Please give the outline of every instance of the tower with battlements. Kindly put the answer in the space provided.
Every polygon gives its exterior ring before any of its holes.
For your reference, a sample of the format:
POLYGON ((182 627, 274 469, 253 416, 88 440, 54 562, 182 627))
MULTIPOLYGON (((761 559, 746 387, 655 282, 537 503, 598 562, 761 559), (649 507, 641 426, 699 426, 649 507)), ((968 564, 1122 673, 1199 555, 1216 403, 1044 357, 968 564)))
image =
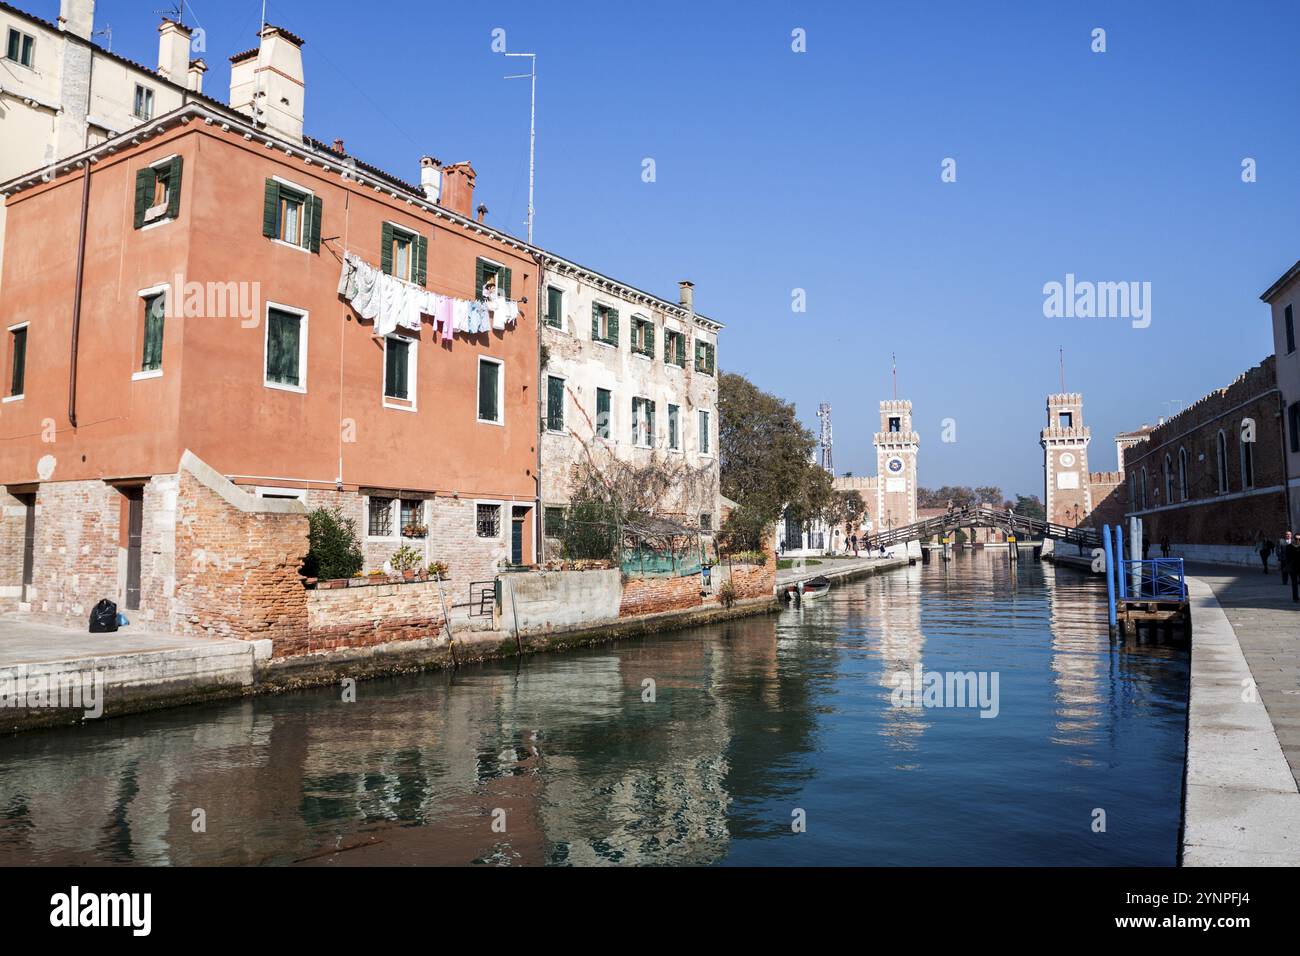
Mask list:
POLYGON ((919 447, 919 435, 913 430, 911 401, 894 399, 880 402, 881 430, 875 434, 873 443, 877 454, 876 498, 873 518, 877 531, 884 531, 917 521, 917 458, 919 447))
POLYGON ((1081 524, 1093 509, 1087 451, 1090 440, 1090 430, 1083 422, 1081 393, 1059 393, 1049 395, 1047 401, 1047 426, 1040 432, 1040 444, 1044 452, 1045 491, 1044 505, 1048 521, 1071 527, 1081 524))

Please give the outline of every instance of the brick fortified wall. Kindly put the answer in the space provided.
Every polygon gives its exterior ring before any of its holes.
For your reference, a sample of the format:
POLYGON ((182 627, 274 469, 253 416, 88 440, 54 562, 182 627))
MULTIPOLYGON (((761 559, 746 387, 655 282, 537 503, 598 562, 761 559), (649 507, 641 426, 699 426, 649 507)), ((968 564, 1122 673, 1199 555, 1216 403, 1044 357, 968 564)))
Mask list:
POLYGON ((443 620, 437 581, 373 584, 334 589, 306 590, 306 627, 298 634, 276 641, 272 650, 275 657, 348 647, 359 647, 441 636, 443 629, 443 620))
MULTIPOLYGON (((700 607, 704 602, 701 595, 701 579, 699 575, 625 578, 618 617, 623 618, 700 607)), ((710 603, 716 603, 716 598, 710 597, 710 603)))

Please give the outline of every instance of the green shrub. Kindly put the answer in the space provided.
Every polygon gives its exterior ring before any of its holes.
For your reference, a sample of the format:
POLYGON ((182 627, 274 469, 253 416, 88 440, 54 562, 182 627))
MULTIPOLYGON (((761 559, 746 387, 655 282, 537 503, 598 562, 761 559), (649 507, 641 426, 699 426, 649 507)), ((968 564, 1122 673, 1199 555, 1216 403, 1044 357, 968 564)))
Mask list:
POLYGON ((592 498, 574 499, 569 507, 561 537, 562 555, 567 560, 614 560, 617 556, 617 527, 612 507, 607 503, 592 498))
POLYGON ((400 573, 407 571, 413 571, 422 567, 424 563, 422 553, 408 545, 402 544, 389 559, 389 563, 393 571, 400 573))
POLYGON ((359 572, 364 562, 353 519, 344 517, 340 508, 318 508, 308 513, 309 529, 309 551, 304 561, 302 572, 305 576, 325 580, 350 577, 359 572))

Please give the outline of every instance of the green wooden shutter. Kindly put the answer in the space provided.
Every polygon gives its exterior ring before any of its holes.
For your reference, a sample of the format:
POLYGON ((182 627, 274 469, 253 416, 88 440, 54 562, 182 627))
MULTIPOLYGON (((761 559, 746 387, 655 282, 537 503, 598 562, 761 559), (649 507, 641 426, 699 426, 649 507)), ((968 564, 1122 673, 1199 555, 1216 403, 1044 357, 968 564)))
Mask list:
POLYGON ((385 221, 381 228, 381 248, 380 253, 381 271, 389 275, 393 275, 393 225, 385 221))
POLYGON ((135 192, 134 228, 139 229, 143 227, 146 212, 149 207, 155 183, 155 174, 152 168, 145 167, 137 172, 135 192))
POLYGON ((600 306, 593 302, 592 311, 592 341, 601 341, 600 322, 600 306))
POLYGON ((500 276, 498 281, 500 293, 508 300, 511 299, 511 286, 512 270, 503 267, 500 271, 500 276))
POLYGON ((655 403, 652 399, 646 402, 647 410, 647 445, 654 447, 656 440, 655 417, 655 403))
POLYGON ((427 274, 428 242, 427 237, 420 235, 417 237, 416 260, 416 275, 415 280, 418 285, 422 286, 426 286, 427 274))
POLYGON ((645 342, 645 354, 653 357, 655 344, 655 328, 652 320, 646 323, 645 342))
POLYGON ((483 286, 486 280, 487 264, 482 258, 476 259, 474 291, 473 299, 477 300, 481 300, 483 286))
POLYGON ((152 371, 161 369, 162 345, 164 332, 165 304, 164 294, 158 294, 147 300, 144 327, 144 337, 141 366, 141 371, 152 371))
POLYGON ((608 335, 607 342, 618 347, 619 341, 618 311, 610 308, 608 320, 608 335))
POLYGON ((168 200, 167 217, 175 220, 179 215, 182 181, 182 157, 176 155, 170 162, 168 173, 168 200))
POLYGON ((319 253, 321 240, 321 223, 323 211, 323 204, 320 197, 312 197, 310 201, 310 232, 307 238, 307 247, 314 253, 319 253))
POLYGON ((712 343, 706 344, 707 354, 707 362, 708 370, 710 374, 714 373, 716 369, 716 348, 712 343))
POLYGON ((273 179, 268 178, 265 183, 263 233, 266 238, 278 238, 279 198, 279 184, 273 179))

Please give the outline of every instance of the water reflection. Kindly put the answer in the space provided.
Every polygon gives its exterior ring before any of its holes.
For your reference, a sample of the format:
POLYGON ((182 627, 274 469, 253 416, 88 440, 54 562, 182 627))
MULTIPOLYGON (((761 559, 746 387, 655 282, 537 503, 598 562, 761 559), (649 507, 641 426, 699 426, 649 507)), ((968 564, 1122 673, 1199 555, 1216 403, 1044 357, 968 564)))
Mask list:
POLYGON ((1107 638, 1097 582, 1030 562, 1012 569, 1003 553, 988 552, 844 586, 802 609, 578 653, 360 684, 354 705, 330 689, 147 715, 0 740, 0 864, 537 864, 885 863, 1172 863, 1177 832, 1187 662, 1181 647, 1114 647, 1107 638), (973 710, 893 708, 894 674, 919 668, 940 671, 999 670, 1002 712, 989 721, 973 710), (1111 832, 1092 834, 1090 810, 1106 807, 1111 832), (796 812, 807 815, 807 833, 790 830, 796 812))

